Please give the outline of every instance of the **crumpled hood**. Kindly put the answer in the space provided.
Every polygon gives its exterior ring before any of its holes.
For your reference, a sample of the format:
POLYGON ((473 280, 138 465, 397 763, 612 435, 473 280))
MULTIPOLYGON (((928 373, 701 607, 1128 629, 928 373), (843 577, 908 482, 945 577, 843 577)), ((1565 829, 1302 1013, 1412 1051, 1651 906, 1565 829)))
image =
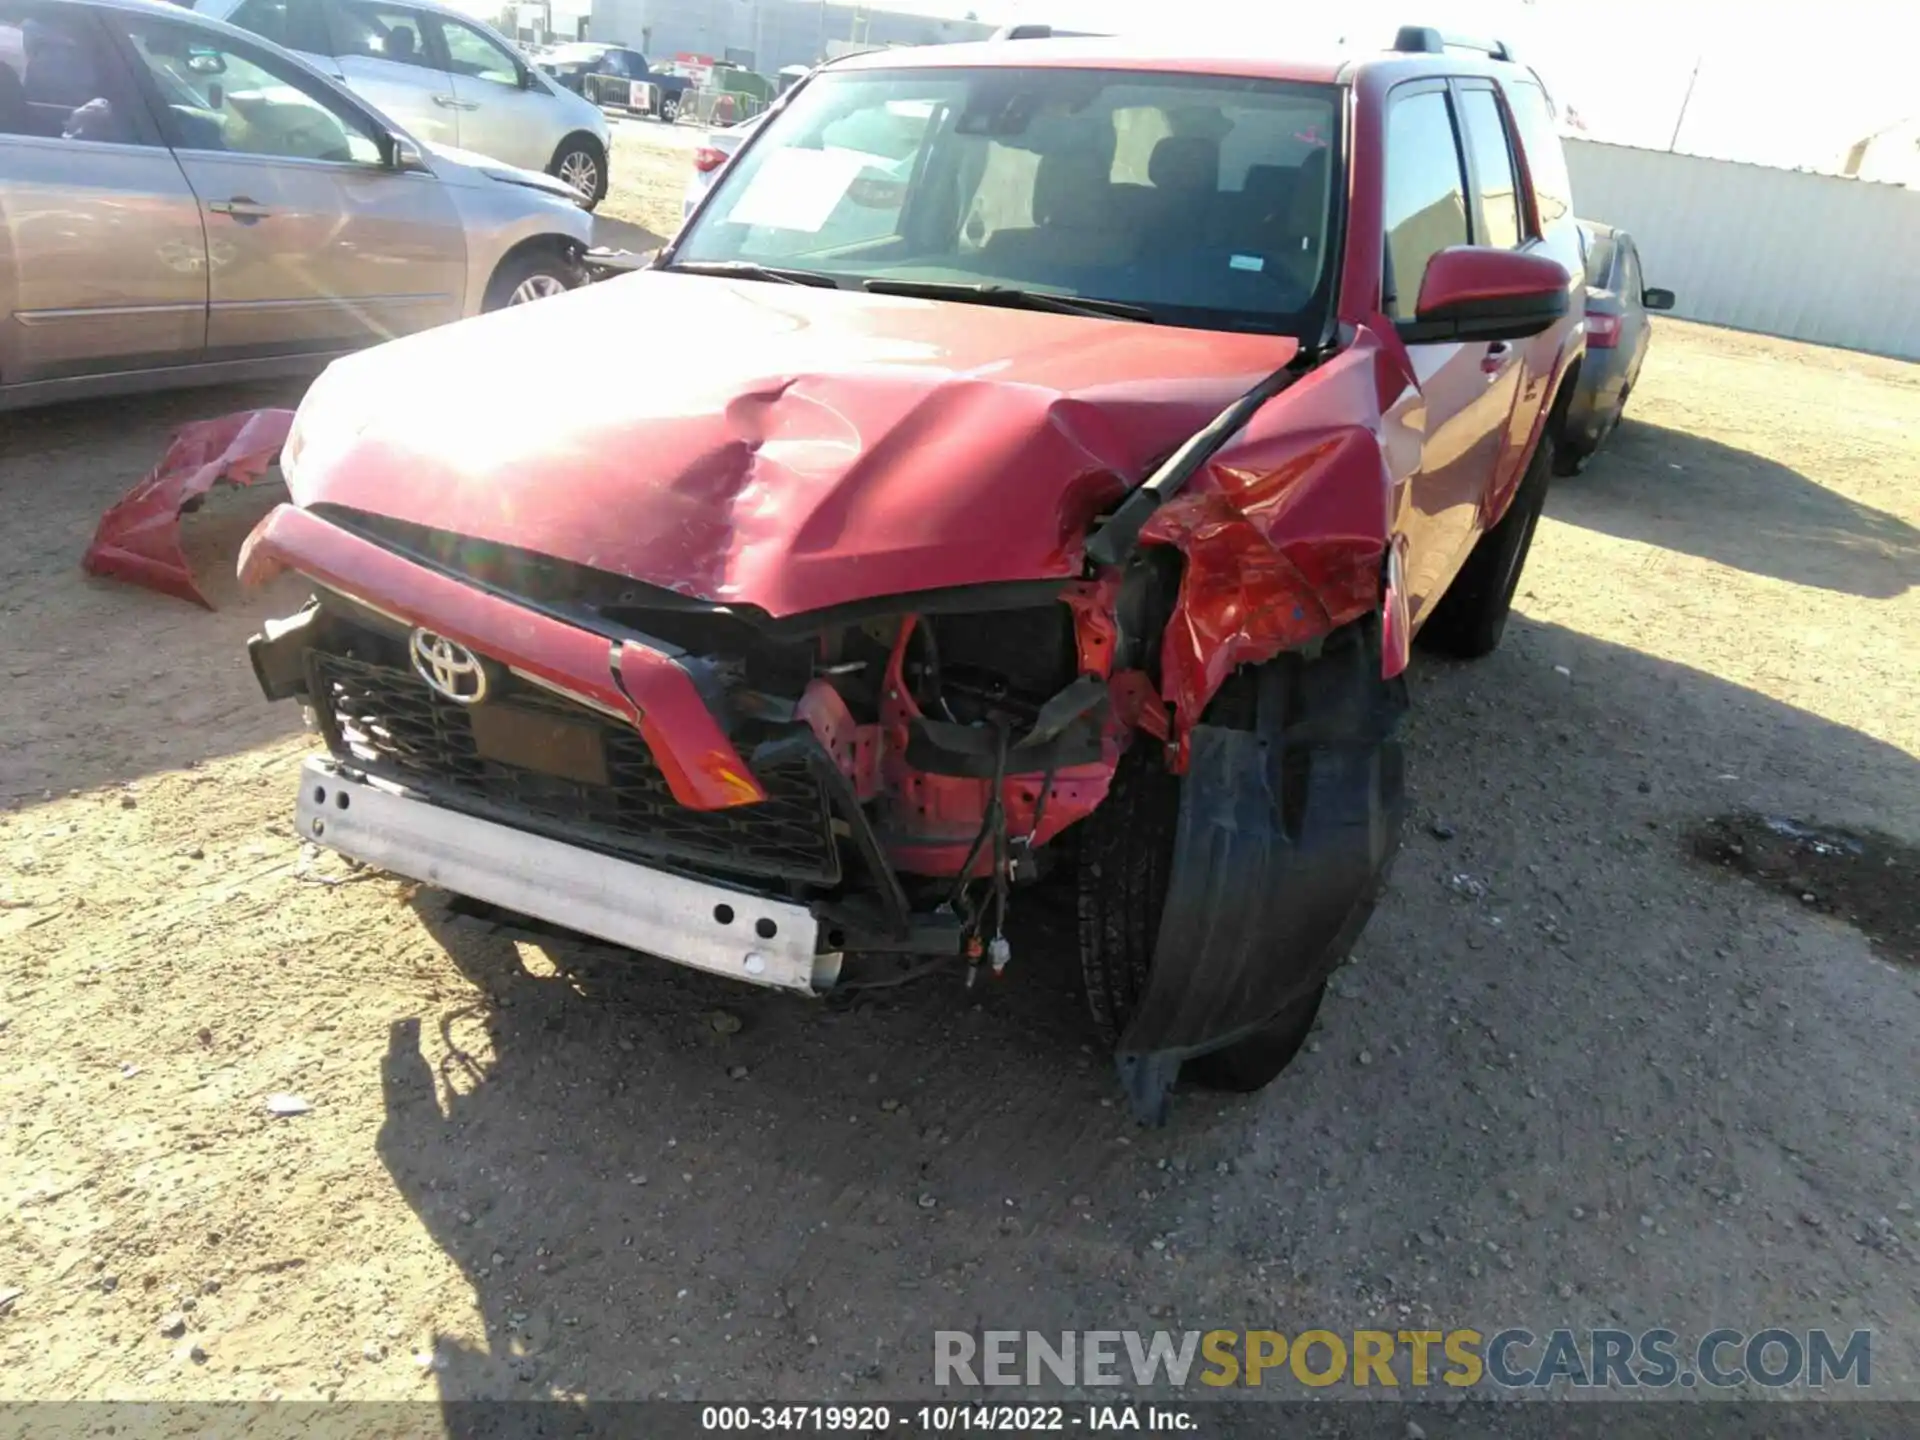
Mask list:
POLYGON ((1282 337, 1228 334, 757 282, 646 272, 406 338, 334 363, 306 396, 282 460, 297 504, 342 506, 552 556, 713 601, 757 606, 776 617, 929 588, 1073 576, 1089 518, 1263 375, 1289 361, 1298 343, 1282 337))
POLYGON ((578 194, 566 183, 544 173, 510 165, 478 152, 449 146, 428 143, 426 148, 436 160, 448 162, 463 170, 475 172, 474 181, 482 178, 491 182, 513 184, 541 192, 578 205, 578 194))

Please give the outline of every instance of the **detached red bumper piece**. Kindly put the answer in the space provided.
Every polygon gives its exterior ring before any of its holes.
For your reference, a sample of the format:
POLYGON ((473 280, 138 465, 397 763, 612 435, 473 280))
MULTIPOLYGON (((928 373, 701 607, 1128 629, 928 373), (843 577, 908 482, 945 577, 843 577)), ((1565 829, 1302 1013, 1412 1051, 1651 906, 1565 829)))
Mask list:
POLYGON ((276 462, 294 418, 291 410, 267 408, 189 424, 177 431, 162 461, 103 517, 81 562, 87 573, 124 580, 213 609, 187 566, 180 542, 179 517, 220 480, 236 485, 253 484, 276 462))

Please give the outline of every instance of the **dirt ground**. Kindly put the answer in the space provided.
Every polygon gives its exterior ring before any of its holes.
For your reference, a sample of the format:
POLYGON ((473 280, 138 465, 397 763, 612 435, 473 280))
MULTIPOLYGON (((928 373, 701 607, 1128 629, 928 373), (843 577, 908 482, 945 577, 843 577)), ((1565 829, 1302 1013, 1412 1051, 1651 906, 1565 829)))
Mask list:
MULTIPOLYGON (((1170 1128, 1142 1132, 1127 1120, 1076 993, 1067 896, 1024 895, 1012 969, 990 994, 929 980, 845 1009, 755 992, 587 943, 509 930, 450 912, 446 898, 305 849, 290 826, 295 768, 312 746, 295 708, 259 699, 242 648, 260 620, 298 607, 297 586, 240 593, 230 562, 273 488, 219 494, 187 529, 216 613, 80 574, 77 561, 100 511, 155 460, 176 423, 297 397, 298 388, 205 392, 5 417, 0 449, 0 1297, 0 1397, 911 1397, 929 1392, 935 1328, 1593 1326, 1872 1328, 1874 1393, 1920 1398, 1919 975, 1837 916, 1694 857, 1686 836, 1720 815, 1782 816, 1920 843, 1920 367, 1662 322, 1629 420, 1584 476, 1557 483, 1502 651, 1476 666, 1416 662, 1411 768, 1416 807, 1393 886, 1297 1065, 1258 1098, 1182 1093, 1170 1128), (265 1102, 284 1093, 311 1109, 277 1118, 265 1102)), ((688 136, 623 125, 612 215, 658 235, 673 223, 688 136)))

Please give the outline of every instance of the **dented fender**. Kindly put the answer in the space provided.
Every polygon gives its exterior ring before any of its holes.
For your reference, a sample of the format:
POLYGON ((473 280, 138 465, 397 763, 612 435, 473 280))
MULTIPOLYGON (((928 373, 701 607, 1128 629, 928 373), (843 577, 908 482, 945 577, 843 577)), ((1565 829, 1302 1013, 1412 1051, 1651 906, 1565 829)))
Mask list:
MULTIPOLYGON (((1178 596, 1161 649, 1161 690, 1174 715, 1176 767, 1185 767, 1191 734, 1229 674, 1310 643, 1382 607, 1386 594, 1395 484, 1381 434, 1382 386, 1380 345, 1363 329, 1353 344, 1267 404, 1141 529, 1141 544, 1172 546, 1185 560, 1178 596)), ((1384 665, 1404 650, 1404 613, 1384 665)))

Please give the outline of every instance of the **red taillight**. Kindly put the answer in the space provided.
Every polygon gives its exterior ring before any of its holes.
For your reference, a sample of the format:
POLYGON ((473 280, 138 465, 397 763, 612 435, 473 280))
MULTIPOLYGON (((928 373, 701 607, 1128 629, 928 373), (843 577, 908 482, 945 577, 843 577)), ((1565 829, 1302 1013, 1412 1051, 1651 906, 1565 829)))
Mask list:
POLYGON ((1616 315, 1589 313, 1586 317, 1587 341, 1589 348, 1616 348, 1621 328, 1621 318, 1616 315))
POLYGON ((702 173, 709 173, 718 169, 725 163, 728 157, 727 152, 711 146, 703 146, 696 149, 693 154, 693 163, 696 170, 702 173))

